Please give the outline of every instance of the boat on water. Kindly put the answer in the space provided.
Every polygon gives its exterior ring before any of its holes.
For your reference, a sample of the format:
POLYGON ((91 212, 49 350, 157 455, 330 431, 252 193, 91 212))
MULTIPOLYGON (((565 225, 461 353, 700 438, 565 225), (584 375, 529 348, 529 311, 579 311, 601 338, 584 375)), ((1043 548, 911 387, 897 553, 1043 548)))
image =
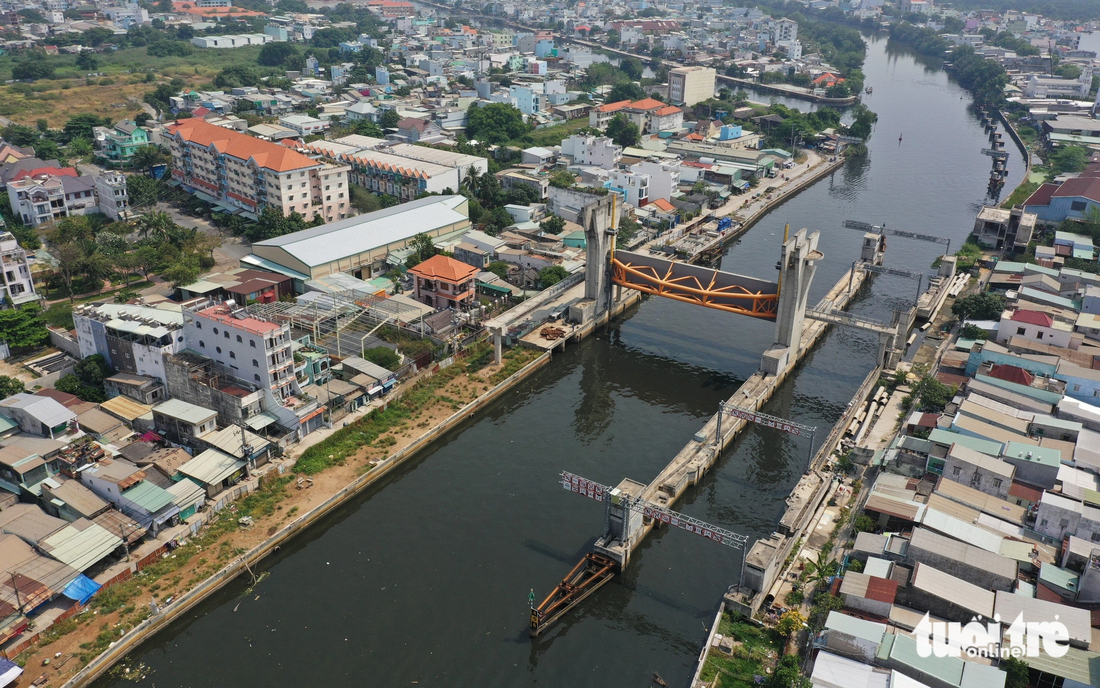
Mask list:
POLYGON ((873 92, 873 87, 869 86, 867 86, 865 90, 866 93, 868 94, 872 94, 873 92))

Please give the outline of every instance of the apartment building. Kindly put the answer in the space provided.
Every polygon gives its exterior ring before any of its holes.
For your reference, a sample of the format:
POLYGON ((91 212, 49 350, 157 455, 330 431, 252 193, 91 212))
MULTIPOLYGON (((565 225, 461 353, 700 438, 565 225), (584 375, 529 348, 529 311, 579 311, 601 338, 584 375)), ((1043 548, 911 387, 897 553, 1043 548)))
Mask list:
POLYGON ((715 69, 697 66, 673 68, 669 73, 669 98, 673 103, 691 106, 714 96, 717 73, 715 69))
POLYGON ((109 171, 95 178, 95 189, 98 200, 98 206, 100 211, 115 221, 130 219, 133 214, 130 208, 126 178, 121 172, 109 171))
POLYGON ((242 210, 255 217, 267 206, 273 206, 285 215, 297 212, 308 218, 320 215, 329 222, 347 217, 351 213, 348 195, 347 166, 329 164, 312 159, 285 146, 256 138, 193 118, 168 127, 165 138, 173 157, 173 175, 185 189, 201 198, 242 210))
POLYGON ((35 226, 55 221, 65 217, 99 212, 95 191, 95 178, 88 176, 73 176, 48 172, 9 181, 7 187, 10 205, 15 215, 22 219, 23 224, 35 226))
POLYGON ((111 366, 121 372, 152 377, 162 381, 166 380, 165 358, 184 349, 186 345, 180 331, 183 321, 181 313, 177 310, 109 303, 97 305, 79 305, 73 311, 74 328, 81 358, 101 354, 111 366))
POLYGON ((209 358, 238 377, 270 389, 277 397, 285 398, 300 392, 293 373, 293 361, 289 326, 260 319, 230 302, 222 303, 205 302, 193 308, 184 308, 184 338, 189 348, 209 358))
POLYGON ((562 141, 560 154, 571 157, 573 165, 591 165, 607 169, 612 168, 622 156, 622 147, 614 144, 610 138, 580 135, 573 135, 562 141))
POLYGON ((36 292, 26 255, 26 251, 19 245, 14 235, 9 232, 0 232, 0 259, 4 280, 4 292, 5 305, 20 305, 24 303, 35 301, 40 298, 36 292))

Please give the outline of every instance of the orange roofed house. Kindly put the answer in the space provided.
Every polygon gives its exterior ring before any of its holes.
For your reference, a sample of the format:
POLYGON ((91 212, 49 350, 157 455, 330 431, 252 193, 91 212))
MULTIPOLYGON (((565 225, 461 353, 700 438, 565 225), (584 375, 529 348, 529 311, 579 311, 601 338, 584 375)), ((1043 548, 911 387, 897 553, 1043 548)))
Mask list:
POLYGON ((479 270, 467 264, 446 256, 436 255, 410 269, 409 272, 414 275, 415 295, 416 300, 438 309, 452 308, 460 310, 475 302, 475 276, 479 270))
POLYGON ((280 144, 261 140, 193 117, 168 127, 166 139, 173 157, 173 177, 181 183, 184 189, 223 206, 257 217, 267 205, 275 207, 285 216, 297 211, 308 220, 320 214, 327 223, 346 217, 351 214, 348 191, 347 166, 337 166, 317 161, 280 144))
POLYGON ((652 98, 636 101, 620 101, 601 105, 589 112, 589 125, 603 130, 614 116, 621 113, 638 127, 642 134, 655 134, 661 131, 672 131, 682 129, 683 119, 683 111, 677 107, 652 98))

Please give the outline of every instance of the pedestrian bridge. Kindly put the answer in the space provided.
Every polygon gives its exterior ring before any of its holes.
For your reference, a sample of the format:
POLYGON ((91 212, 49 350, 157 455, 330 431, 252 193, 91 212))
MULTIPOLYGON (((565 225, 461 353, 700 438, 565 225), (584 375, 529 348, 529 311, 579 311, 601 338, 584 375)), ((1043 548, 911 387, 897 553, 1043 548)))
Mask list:
POLYGON ((780 286, 776 283, 705 267, 627 251, 615 250, 611 257, 612 283, 645 293, 725 311, 772 321, 777 320, 780 286))

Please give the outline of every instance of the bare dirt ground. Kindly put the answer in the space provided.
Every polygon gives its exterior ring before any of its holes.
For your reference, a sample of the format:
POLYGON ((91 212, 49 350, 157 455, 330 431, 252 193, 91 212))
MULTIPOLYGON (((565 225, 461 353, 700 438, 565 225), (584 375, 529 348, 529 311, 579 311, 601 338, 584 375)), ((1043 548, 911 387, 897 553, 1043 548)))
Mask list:
MULTIPOLYGON (((463 361, 440 373, 454 376, 433 391, 433 402, 415 412, 406 420, 383 433, 368 446, 362 446, 343 462, 314 475, 312 487, 297 490, 293 471, 280 478, 275 472, 260 490, 220 513, 198 536, 126 582, 100 591, 81 614, 54 626, 55 633, 19 657, 26 667, 18 686, 26 686, 46 675, 45 686, 58 686, 80 670, 89 661, 149 615, 149 602, 155 598, 163 606, 164 601, 182 594, 275 533, 282 525, 319 505, 367 471, 372 465, 404 448, 471 401, 492 388, 501 378, 533 360, 539 353, 528 350, 513 350, 500 368, 490 363, 473 374, 466 372, 463 361), (247 512, 255 523, 246 529, 238 526, 237 518, 247 512)), ((352 417, 336 421, 336 429, 318 431, 288 453, 295 460, 308 448, 325 439, 352 417)), ((111 670, 132 677, 140 676, 144 668, 124 662, 111 670)), ((414 388, 419 381, 406 385, 414 388)))

